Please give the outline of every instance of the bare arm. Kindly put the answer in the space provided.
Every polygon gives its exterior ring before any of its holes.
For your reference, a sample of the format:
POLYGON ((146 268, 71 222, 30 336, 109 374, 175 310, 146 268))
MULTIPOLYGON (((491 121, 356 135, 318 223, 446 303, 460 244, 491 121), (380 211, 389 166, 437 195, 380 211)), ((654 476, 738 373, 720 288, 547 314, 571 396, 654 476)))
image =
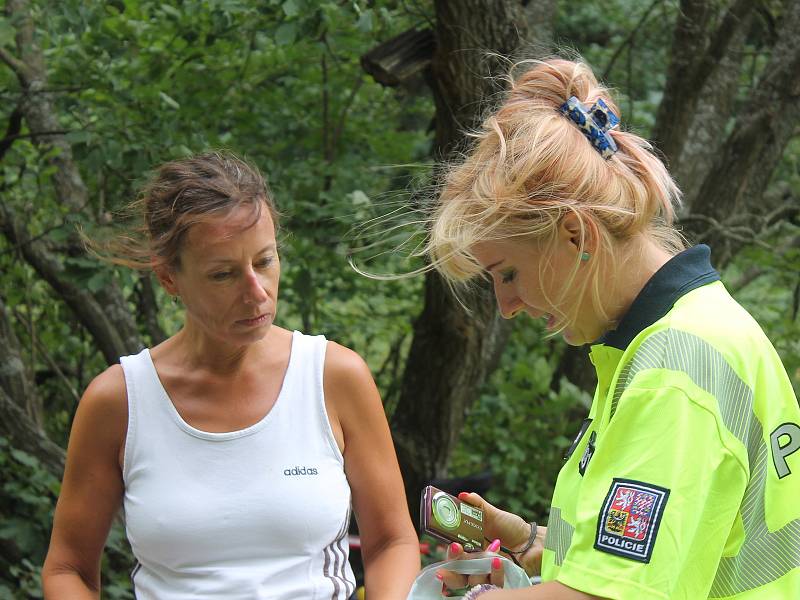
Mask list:
POLYGON ((365 584, 367 597, 384 600, 405 599, 413 580, 420 570, 419 543, 408 513, 403 484, 388 425, 378 391, 367 366, 357 354, 337 344, 329 343, 326 358, 324 382, 326 400, 335 420, 340 424, 344 445, 345 470, 352 492, 354 509, 359 526, 365 570, 365 584))
POLYGON ((120 365, 115 365, 96 378, 87 389, 79 404, 70 436, 63 482, 56 508, 50 544, 42 573, 44 595, 46 599, 57 600, 67 598, 71 600, 100 599, 100 563, 104 545, 113 519, 120 505, 124 489, 120 465, 120 455, 127 428, 127 407, 123 373, 120 365))

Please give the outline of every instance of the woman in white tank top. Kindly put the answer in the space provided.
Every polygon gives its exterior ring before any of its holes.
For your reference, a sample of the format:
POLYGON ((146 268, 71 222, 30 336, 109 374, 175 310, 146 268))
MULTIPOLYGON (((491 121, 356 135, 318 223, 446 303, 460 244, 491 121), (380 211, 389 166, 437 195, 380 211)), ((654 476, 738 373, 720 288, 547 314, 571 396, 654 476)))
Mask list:
POLYGON ((212 153, 163 164, 142 196, 144 239, 140 246, 123 237, 110 250, 113 261, 137 268, 152 268, 165 290, 185 306, 185 324, 178 333, 153 348, 123 359, 92 381, 79 404, 70 438, 64 479, 42 578, 46 599, 100 598, 100 557, 112 520, 121 505, 124 511, 127 534, 137 561, 131 575, 136 596, 140 600, 348 599, 356 586, 348 561, 347 530, 352 506, 359 522, 368 596, 379 600, 404 599, 419 566, 418 542, 410 520, 397 461, 379 395, 363 359, 338 344, 274 326, 280 269, 276 236, 277 213, 265 183, 256 168, 228 154, 212 153))

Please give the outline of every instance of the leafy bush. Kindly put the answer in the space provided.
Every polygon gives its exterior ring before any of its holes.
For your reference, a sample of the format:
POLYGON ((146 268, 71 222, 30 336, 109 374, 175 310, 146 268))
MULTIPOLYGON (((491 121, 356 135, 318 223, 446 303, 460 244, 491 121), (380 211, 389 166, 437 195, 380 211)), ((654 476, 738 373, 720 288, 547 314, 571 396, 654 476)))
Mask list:
POLYGON ((58 479, 45 469, 36 458, 20 450, 11 447, 5 438, 0 437, 0 479, 3 483, 0 498, 0 584, 0 598, 40 598, 40 567, 46 553, 53 510, 60 486, 58 479))
POLYGON ((588 410, 592 398, 565 379, 553 383, 554 371, 565 345, 562 341, 546 340, 541 326, 520 318, 513 331, 500 366, 491 378, 486 390, 468 413, 465 427, 451 462, 452 475, 459 476, 490 470, 493 476, 493 483, 487 499, 505 509, 539 521, 545 522, 557 474, 563 462, 563 457, 588 410))
MULTIPOLYGON (((42 598, 41 585, 41 566, 47 552, 53 513, 60 488, 60 481, 43 466, 36 457, 10 446, 8 440, 0 436, 0 480, 2 484, 0 498, 0 600, 42 598)), ((134 563, 119 523, 112 529, 107 542, 103 568, 104 597, 114 600, 125 600, 133 598, 130 588, 128 573, 134 563)))

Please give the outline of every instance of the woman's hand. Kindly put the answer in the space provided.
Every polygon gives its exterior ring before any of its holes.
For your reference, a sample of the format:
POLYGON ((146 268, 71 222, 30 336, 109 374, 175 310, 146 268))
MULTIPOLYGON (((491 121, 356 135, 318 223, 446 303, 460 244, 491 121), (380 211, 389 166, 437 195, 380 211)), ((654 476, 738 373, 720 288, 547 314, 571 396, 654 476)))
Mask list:
MULTIPOLYGON (((504 571, 502 561, 496 556, 491 560, 491 573, 483 574, 484 573, 467 575, 444 569, 438 570, 436 575, 442 582, 442 596, 461 595, 467 590, 476 585, 487 583, 502 587, 504 582, 504 571)), ((472 558, 482 558, 497 552, 500 547, 500 540, 496 539, 487 547, 486 552, 466 553, 461 545, 455 542, 448 547, 447 560, 456 560, 472 558)))
MULTIPOLYGON (((537 526, 533 543, 529 545, 533 527, 518 515, 499 509, 485 500, 479 494, 462 492, 458 495, 459 499, 481 509, 483 513, 484 536, 492 541, 485 551, 502 554, 516 561, 526 572, 529 576, 539 575, 541 570, 541 561, 546 531, 545 527, 537 526)), ((491 573, 482 574, 465 575, 442 569, 437 572, 437 576, 443 583, 442 594, 447 597, 453 593, 457 594, 467 588, 484 583, 489 583, 502 587, 504 580, 503 562, 498 558, 492 561, 491 573)), ((483 557, 486 553, 466 553, 461 545, 454 542, 448 548, 448 560, 483 557)))
POLYGON ((489 540, 499 539, 501 544, 501 553, 517 561, 529 576, 536 576, 541 574, 541 562, 546 532, 546 527, 538 526, 532 544, 527 548, 531 534, 531 525, 518 515, 499 509, 485 500, 479 494, 462 492, 459 499, 479 508, 484 512, 484 536, 489 540))

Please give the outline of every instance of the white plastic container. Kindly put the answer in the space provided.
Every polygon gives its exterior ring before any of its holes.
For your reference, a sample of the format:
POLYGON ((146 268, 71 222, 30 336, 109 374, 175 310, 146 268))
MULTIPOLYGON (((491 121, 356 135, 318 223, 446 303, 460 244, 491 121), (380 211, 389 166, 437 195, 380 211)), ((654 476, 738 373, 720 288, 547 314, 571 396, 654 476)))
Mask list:
MULTIPOLYGON (((442 583, 435 575, 440 568, 463 574, 488 574, 491 570, 491 562, 496 555, 486 555, 478 558, 445 561, 432 564, 422 570, 415 581, 406 600, 442 600, 443 596, 441 595, 442 583)), ((503 564, 505 578, 503 588, 508 589, 522 588, 532 585, 532 581, 527 575, 524 570, 505 557, 499 556, 503 564)), ((538 582, 538 577, 534 579, 538 582)))

